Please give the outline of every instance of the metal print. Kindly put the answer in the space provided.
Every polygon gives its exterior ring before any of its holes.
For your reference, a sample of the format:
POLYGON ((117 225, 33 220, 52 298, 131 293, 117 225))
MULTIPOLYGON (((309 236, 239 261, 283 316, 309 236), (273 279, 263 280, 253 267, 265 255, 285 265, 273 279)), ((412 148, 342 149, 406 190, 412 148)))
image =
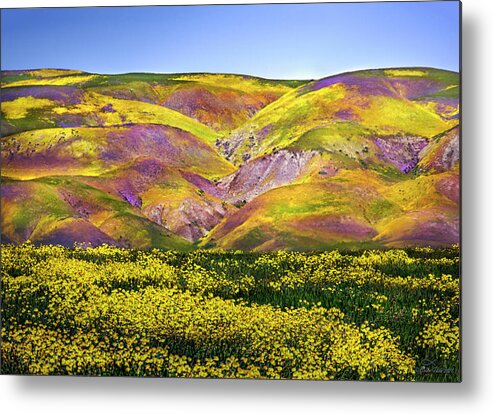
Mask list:
POLYGON ((2 9, 1 134, 2 341, 1 374, 460 382, 460 3, 455 1, 361 3, 10 9, 2 9))

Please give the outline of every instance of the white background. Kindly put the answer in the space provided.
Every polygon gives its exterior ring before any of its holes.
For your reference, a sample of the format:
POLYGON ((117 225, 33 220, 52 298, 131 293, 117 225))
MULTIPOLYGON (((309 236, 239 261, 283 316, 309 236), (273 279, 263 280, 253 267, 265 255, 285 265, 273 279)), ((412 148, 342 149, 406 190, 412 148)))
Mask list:
MULTIPOLYGON (((491 172, 493 167, 493 93, 492 89, 493 29, 492 0, 463 0, 463 171, 463 382, 459 384, 320 382, 147 379, 115 378, 15 377, 0 376, 0 410, 5 413, 80 413, 89 414, 103 412, 133 413, 150 411, 155 412, 230 412, 335 413, 475 413, 493 413, 493 352, 492 331, 493 259, 492 226, 493 208, 491 172)), ((143 5, 207 3, 199 0, 182 1, 148 0, 95 0, 69 1, 39 0, 35 1, 3 0, 0 7, 25 7, 111 5, 143 5)), ((234 0, 209 0, 213 3, 234 3, 234 0)))

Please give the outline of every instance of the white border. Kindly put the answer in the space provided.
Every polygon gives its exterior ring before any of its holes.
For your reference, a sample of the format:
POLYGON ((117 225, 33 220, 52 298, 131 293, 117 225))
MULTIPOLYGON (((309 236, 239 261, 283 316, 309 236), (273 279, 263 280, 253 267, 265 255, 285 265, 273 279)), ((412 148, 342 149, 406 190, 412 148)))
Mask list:
MULTIPOLYGON (((491 9, 493 2, 484 0, 463 0, 463 172, 463 384, 399 384, 319 382, 145 379, 109 378, 25 377, 0 377, 0 408, 4 413, 99 413, 182 412, 247 413, 263 412, 298 413, 400 413, 470 413, 493 413, 493 363, 493 325, 491 307, 493 291, 492 250, 493 219, 492 170, 493 142, 491 109, 493 96, 492 85, 493 72, 492 61, 493 27, 491 9)), ((51 7, 125 5, 206 4, 206 1, 102 0, 68 1, 64 0, 3 0, 0 7, 51 7)), ((236 2, 232 0, 215 0, 215 4, 236 2)))

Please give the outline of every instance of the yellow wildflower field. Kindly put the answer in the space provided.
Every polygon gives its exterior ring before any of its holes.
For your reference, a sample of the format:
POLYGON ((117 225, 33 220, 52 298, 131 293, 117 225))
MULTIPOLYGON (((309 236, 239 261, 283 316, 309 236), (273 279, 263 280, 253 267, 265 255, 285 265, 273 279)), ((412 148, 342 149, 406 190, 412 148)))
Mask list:
POLYGON ((2 374, 192 377, 393 381, 413 380, 430 381, 460 381, 459 358, 459 251, 457 246, 446 249, 422 249, 347 252, 299 253, 295 252, 255 253, 199 250, 187 253, 159 250, 141 251, 108 246, 71 248, 27 243, 20 246, 3 245, 2 253, 2 374))

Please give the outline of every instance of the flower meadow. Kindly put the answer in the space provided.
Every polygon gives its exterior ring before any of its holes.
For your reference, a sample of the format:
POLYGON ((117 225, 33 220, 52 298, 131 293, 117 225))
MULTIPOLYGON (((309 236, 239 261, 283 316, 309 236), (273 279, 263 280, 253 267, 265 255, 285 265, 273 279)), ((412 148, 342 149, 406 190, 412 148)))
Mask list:
POLYGON ((119 248, 106 245, 93 248, 82 246, 72 248, 26 243, 20 246, 2 245, 2 374, 120 376, 189 377, 390 381, 460 381, 460 313, 459 246, 442 249, 416 248, 399 250, 331 251, 319 253, 200 250, 184 253, 154 249, 146 251, 119 248))

